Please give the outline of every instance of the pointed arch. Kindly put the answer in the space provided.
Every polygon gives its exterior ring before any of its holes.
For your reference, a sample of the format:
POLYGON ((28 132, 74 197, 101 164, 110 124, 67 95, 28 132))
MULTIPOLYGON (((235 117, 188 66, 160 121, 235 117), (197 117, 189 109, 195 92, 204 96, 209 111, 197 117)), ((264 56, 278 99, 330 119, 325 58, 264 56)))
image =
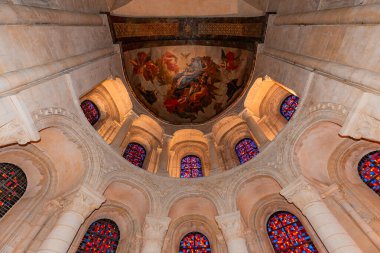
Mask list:
POLYGON ((16 204, 26 191, 27 185, 27 179, 25 174, 22 169, 13 164, 7 163, 0 163, 0 219, 16 204))

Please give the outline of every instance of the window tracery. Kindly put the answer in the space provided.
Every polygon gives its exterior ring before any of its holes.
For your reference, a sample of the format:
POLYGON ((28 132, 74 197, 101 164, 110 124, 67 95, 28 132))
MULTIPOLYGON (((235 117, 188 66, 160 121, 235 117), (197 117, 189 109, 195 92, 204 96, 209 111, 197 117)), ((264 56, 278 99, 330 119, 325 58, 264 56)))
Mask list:
POLYGON ((144 147, 138 143, 132 142, 127 145, 127 147, 124 152, 123 157, 131 163, 136 166, 142 168, 146 155, 146 151, 144 147))
POLYGON ((8 163, 0 163, 0 218, 2 218, 14 205, 21 198, 25 192, 27 187, 27 179, 25 173, 20 168, 15 165, 8 163))
POLYGON ((358 165, 358 171, 361 178, 363 182, 375 192, 379 195, 380 195, 380 150, 379 150, 368 153, 364 156, 360 161, 358 165))
POLYGON ((80 105, 83 112, 87 119, 91 125, 94 125, 99 121, 100 117, 100 112, 98 108, 95 103, 90 100, 84 100, 80 105))
POLYGON ((273 247, 276 253, 318 253, 318 251, 314 245, 310 237, 302 224, 295 215, 288 212, 281 211, 273 214, 268 221, 267 226, 267 231, 273 247))
POLYGON ((249 138, 245 138, 238 142, 235 147, 235 150, 240 162, 240 164, 246 163, 247 162, 253 158, 258 154, 259 154, 259 149, 257 145, 253 140, 249 138))
POLYGON ((181 161, 181 168, 180 177, 183 178, 193 178, 202 177, 203 175, 202 170, 202 166, 201 159, 198 157, 194 155, 188 155, 190 156, 185 156, 181 161))
POLYGON ((295 113, 299 103, 299 97, 294 95, 289 95, 289 96, 285 98, 280 107, 280 112, 285 118, 285 119, 289 121, 295 113))
POLYGON ((101 219, 96 221, 91 224, 83 238, 77 251, 77 253, 116 253, 116 252, 120 237, 120 233, 118 227, 114 221, 107 219, 101 219))
POLYGON ((207 253, 211 252, 211 249, 210 244, 208 238, 204 235, 198 232, 191 232, 184 236, 180 243, 179 252, 180 253, 207 253))

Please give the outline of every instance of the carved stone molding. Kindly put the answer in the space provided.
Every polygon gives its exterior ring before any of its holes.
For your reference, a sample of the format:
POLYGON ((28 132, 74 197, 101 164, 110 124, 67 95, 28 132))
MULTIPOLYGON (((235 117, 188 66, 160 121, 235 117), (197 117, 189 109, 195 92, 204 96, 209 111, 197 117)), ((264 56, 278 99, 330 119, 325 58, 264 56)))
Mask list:
POLYGON ((244 234, 244 229, 242 225, 240 210, 235 212, 215 217, 216 220, 219 226, 223 233, 223 234, 227 241, 239 238, 242 238, 244 234))
POLYGON ((319 193, 315 188, 310 185, 307 179, 302 176, 301 176, 296 179, 296 180, 280 191, 280 194, 285 197, 288 201, 288 202, 293 203, 302 211, 305 207, 314 202, 321 201, 321 198, 319 193))
POLYGON ((65 200, 64 207, 66 211, 73 211, 77 213, 78 213, 84 217, 87 217, 91 212, 100 207, 102 203, 106 200, 103 196, 91 190, 84 186, 82 186, 77 192, 70 196, 71 198, 65 200))
POLYGON ((163 239, 166 233, 170 223, 171 219, 168 217, 162 217, 158 218, 151 216, 148 215, 145 220, 144 229, 143 227, 144 238, 148 239, 149 240, 156 240, 163 241, 163 239))
POLYGON ((357 139, 366 139, 379 142, 380 140, 380 113, 378 110, 378 106, 380 103, 380 96, 378 95, 367 93, 363 93, 361 97, 357 102, 348 116, 339 134, 343 136, 348 136, 357 139))

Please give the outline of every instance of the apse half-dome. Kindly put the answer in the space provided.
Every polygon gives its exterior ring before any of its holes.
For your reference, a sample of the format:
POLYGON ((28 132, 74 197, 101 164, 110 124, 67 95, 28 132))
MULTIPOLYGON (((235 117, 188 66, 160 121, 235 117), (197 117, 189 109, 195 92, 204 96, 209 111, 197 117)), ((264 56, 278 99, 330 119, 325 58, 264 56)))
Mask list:
POLYGON ((196 45, 180 45, 178 46, 166 46, 132 50, 124 53, 125 65, 128 80, 136 96, 143 105, 159 118, 171 123, 202 123, 207 121, 222 112, 240 96, 245 88, 251 71, 253 59, 253 53, 247 50, 234 48, 196 45))
POLYGON ((257 47, 257 43, 262 42, 264 38, 265 25, 267 21, 265 17, 245 18, 132 18, 109 16, 114 41, 121 44, 125 76, 136 99, 140 102, 156 117, 167 122, 174 124, 204 123, 226 110, 230 106, 243 94, 254 65, 257 47))

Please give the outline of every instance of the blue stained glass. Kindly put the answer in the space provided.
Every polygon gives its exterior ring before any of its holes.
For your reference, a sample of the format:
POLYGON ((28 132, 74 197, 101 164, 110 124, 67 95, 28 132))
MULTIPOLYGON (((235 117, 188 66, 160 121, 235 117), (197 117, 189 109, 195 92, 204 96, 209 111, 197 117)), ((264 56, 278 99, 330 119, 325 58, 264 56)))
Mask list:
POLYGON ((203 176, 202 169, 201 159, 199 157, 192 155, 188 155, 190 156, 185 156, 181 161, 181 168, 180 177, 183 178, 192 178, 201 177, 203 176))
POLYGON ((296 216, 288 212, 277 212, 270 217, 267 224, 267 231, 273 247, 276 253, 318 253, 318 251, 314 245, 304 227, 301 223, 296 216))
POLYGON ((146 152, 145 148, 141 145, 133 142, 134 143, 129 143, 123 155, 124 158, 134 165, 139 167, 142 168, 146 156, 146 152))
POLYGON ((198 232, 191 232, 184 236, 180 243, 179 249, 179 253, 210 253, 211 249, 210 244, 208 238, 204 235, 198 232))
POLYGON ((291 96, 286 97, 282 103, 280 107, 280 113, 289 121, 295 113, 299 103, 299 97, 298 97, 294 95, 289 95, 291 96))
POLYGON ((380 195, 380 151, 378 150, 369 153, 363 157, 360 161, 358 165, 358 171, 361 178, 363 182, 375 192, 379 195, 380 195))
POLYGON ((20 168, 15 165, 8 163, 0 163, 0 218, 2 218, 24 194, 26 190, 27 186, 27 179, 25 174, 20 168))
POLYGON ((82 102, 80 106, 84 114, 91 125, 95 125, 100 118, 100 114, 99 110, 96 105, 92 101, 88 100, 86 100, 82 102))
POLYGON ((120 237, 120 233, 118 227, 114 221, 107 219, 103 219, 95 221, 91 224, 83 238, 81 243, 76 253, 116 253, 116 252, 120 237))
POLYGON ((235 150, 240 162, 240 164, 246 163, 247 162, 253 158, 258 154, 259 154, 259 148, 258 148, 256 143, 251 139, 250 138, 246 138, 242 140, 235 146, 235 150))

